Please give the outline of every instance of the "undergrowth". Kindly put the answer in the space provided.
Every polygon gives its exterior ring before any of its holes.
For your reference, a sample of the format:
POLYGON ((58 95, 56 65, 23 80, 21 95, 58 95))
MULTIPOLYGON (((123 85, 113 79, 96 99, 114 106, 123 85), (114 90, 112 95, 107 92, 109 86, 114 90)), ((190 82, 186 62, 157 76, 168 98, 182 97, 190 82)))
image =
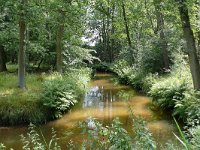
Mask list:
MULTIPOLYGON (((184 65, 179 66, 175 66, 167 73, 161 76, 156 73, 154 74, 142 72, 139 70, 131 66, 124 60, 116 61, 111 68, 119 77, 119 81, 133 86, 137 90, 139 90, 147 94, 153 98, 153 104, 166 110, 171 110, 172 114, 180 118, 184 121, 186 126, 187 126, 186 133, 192 133, 192 135, 188 136, 190 140, 191 147, 194 148, 199 149, 198 145, 198 141, 195 140, 199 137, 200 111, 200 95, 199 91, 195 91, 193 90, 191 74, 187 63, 183 63, 184 65)), ((173 146, 170 147, 173 149, 173 146)))

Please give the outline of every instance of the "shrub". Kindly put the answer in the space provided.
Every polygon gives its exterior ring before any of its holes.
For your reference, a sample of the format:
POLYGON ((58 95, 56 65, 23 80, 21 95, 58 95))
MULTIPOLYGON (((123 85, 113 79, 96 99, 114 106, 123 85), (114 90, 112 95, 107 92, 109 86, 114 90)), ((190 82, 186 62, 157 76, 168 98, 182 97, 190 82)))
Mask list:
POLYGON ((103 62, 100 63, 92 65, 92 69, 96 71, 103 72, 111 72, 110 65, 110 64, 103 62))
POLYGON ((72 88, 71 84, 68 84, 66 80, 62 79, 58 80, 57 78, 56 80, 48 81, 44 83, 44 89, 45 89, 42 94, 42 98, 43 104, 44 106, 48 106, 46 107, 51 110, 52 114, 55 118, 57 118, 61 117, 62 113, 63 113, 70 108, 70 106, 75 104, 76 102, 77 104, 77 98, 75 95, 74 90, 72 90, 72 88))
POLYGON ((192 137, 191 140, 190 139, 192 149, 200 149, 200 139, 199 141, 200 137, 200 125, 197 126, 189 129, 189 132, 192 137))
POLYGON ((126 84, 130 84, 130 80, 129 80, 130 78, 129 77, 134 74, 134 68, 130 66, 126 60, 119 60, 115 62, 114 62, 112 66, 111 65, 111 70, 118 75, 120 83, 126 84))
POLYGON ((169 75, 169 76, 161 78, 154 84, 153 85, 150 90, 149 93, 153 98, 153 101, 160 107, 164 109, 173 109, 175 105, 175 102, 182 100, 184 98, 184 94, 183 94, 187 89, 188 91, 188 83, 186 79, 184 78, 180 78, 180 76, 178 75, 169 75))
POLYGON ((184 98, 182 100, 176 101, 175 109, 174 114, 178 114, 181 118, 186 120, 187 118, 188 122, 188 123, 193 122, 196 120, 197 122, 195 123, 200 123, 200 122, 198 122, 200 120, 200 93, 199 91, 189 90, 191 91, 186 91, 184 94, 184 98))
POLYGON ((134 89, 142 91, 146 93, 149 91, 152 86, 156 81, 157 78, 158 80, 158 75, 156 74, 151 74, 151 73, 147 75, 146 73, 139 71, 133 67, 130 66, 127 61, 123 60, 119 60, 112 64, 111 70, 117 74, 119 78, 120 83, 127 84, 131 85, 134 89))
POLYGON ((143 87, 142 85, 143 92, 147 93, 147 95, 153 85, 156 83, 159 78, 158 79, 158 74, 153 74, 149 73, 151 74, 146 75, 144 79, 143 80, 143 87))
POLYGON ((72 70, 64 75, 64 76, 57 75, 55 79, 47 81, 43 84, 43 91, 41 95, 41 98, 44 106, 46 106, 48 110, 49 109, 52 114, 50 115, 54 118, 60 118, 64 112, 65 112, 78 102, 78 98, 83 94, 84 94, 86 87, 87 84, 90 79, 90 70, 88 69, 80 69, 78 70, 72 70))

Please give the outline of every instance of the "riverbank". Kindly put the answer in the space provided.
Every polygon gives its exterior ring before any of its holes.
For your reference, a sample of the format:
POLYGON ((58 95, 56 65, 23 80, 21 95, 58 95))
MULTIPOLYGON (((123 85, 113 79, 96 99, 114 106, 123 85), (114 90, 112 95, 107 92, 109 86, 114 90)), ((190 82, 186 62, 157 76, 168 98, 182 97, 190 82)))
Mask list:
MULTIPOLYGON (((44 137, 48 145, 51 138, 51 131, 53 127, 56 132, 56 136, 58 139, 57 144, 61 146, 61 149, 77 149, 86 145, 91 147, 93 143, 94 145, 90 148, 95 149, 95 143, 106 143, 101 145, 101 148, 119 146, 114 149, 120 149, 127 146, 124 142, 130 146, 139 149, 139 143, 142 148, 147 148, 147 145, 154 149, 162 147, 163 149, 166 147, 165 143, 172 141, 173 145, 177 145, 178 142, 172 133, 178 134, 172 119, 165 114, 158 113, 150 110, 148 105, 151 105, 151 99, 145 96, 141 95, 134 91, 132 87, 115 83, 115 77, 109 74, 102 73, 98 73, 90 83, 90 88, 84 97, 75 108, 74 106, 69 113, 64 114, 62 118, 47 123, 47 124, 35 127, 34 130, 44 137), (92 123, 93 118, 95 118, 99 131, 96 139, 90 134, 92 130, 88 130, 87 125, 88 122, 92 123), (129 110, 129 106, 131 107, 136 117, 132 118, 133 116, 129 110), (80 120, 84 124, 79 124, 80 120), (143 119, 139 119, 140 115, 143 119), (83 125, 86 125, 84 129, 83 125), (85 134, 81 134, 84 132, 85 130, 85 134), (136 133, 133 131, 139 131, 136 133), (92 136, 92 139, 88 139, 92 136), (72 145, 69 145, 70 141, 72 145)), ((28 130, 26 127, 18 128, 14 128, 0 129, 0 135, 3 134, 7 136, 0 137, 0 143, 4 143, 9 148, 20 149, 24 145, 20 140, 19 134, 23 134, 27 138, 24 140, 31 142, 31 138, 29 138, 29 134, 34 137, 32 130, 28 130)), ((43 140, 40 140, 41 144, 45 147, 43 140)))
POLYGON ((172 115, 184 122, 186 130, 186 134, 181 134, 185 137, 180 138, 184 144, 189 146, 185 148, 199 148, 198 140, 200 137, 200 122, 199 124, 200 116, 200 92, 193 90, 192 79, 188 65, 175 66, 167 73, 159 75, 160 74, 154 74, 142 72, 134 68, 129 65, 124 61, 118 61, 110 66, 111 70, 119 77, 119 81, 125 84, 130 85, 136 89, 145 93, 151 97, 154 105, 166 111, 170 111, 172 115))
POLYGON ((47 121, 59 118, 75 104, 85 92, 87 85, 87 83, 90 79, 91 69, 83 69, 75 70, 75 69, 69 71, 62 76, 56 73, 51 73, 45 74, 47 73, 35 74, 27 74, 27 87, 25 91, 20 90, 17 86, 17 77, 16 73, 7 73, 5 72, 0 74, 0 126, 8 126, 19 125, 30 124, 30 122, 36 124, 46 123, 47 121))

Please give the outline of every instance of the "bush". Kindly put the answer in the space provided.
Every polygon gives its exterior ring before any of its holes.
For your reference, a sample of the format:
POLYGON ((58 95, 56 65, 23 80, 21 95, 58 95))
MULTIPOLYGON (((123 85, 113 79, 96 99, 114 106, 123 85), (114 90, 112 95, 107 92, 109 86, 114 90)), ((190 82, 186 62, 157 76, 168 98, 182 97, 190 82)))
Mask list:
POLYGON ((194 149, 200 149, 200 139, 199 141, 200 137, 200 125, 197 126, 189 129, 189 132, 191 136, 192 136, 190 141, 191 143, 191 148, 194 149))
POLYGON ((57 74, 57 78, 47 81, 43 84, 43 91, 41 95, 41 97, 44 107, 45 105, 47 109, 49 109, 53 118, 60 118, 64 112, 68 111, 70 108, 78 102, 78 98, 85 92, 87 82, 90 80, 90 70, 88 69, 80 69, 78 70, 72 70, 64 75, 65 76, 59 76, 61 75, 57 74))
POLYGON ((132 68, 126 60, 120 60, 115 62, 114 62, 112 66, 111 65, 111 70, 118 75, 120 83, 126 84, 130 84, 129 79, 130 76, 133 75, 133 69, 134 71, 133 66, 132 68))
POLYGON ((200 122, 199 123, 200 117, 200 93, 199 91, 189 90, 191 91, 186 91, 184 94, 184 98, 182 100, 176 101, 175 110, 174 109, 174 114, 178 114, 181 118, 186 120, 187 118, 189 125, 192 121, 193 123, 196 119, 196 123, 199 124, 200 122))
POLYGON ((143 88, 142 86, 143 92, 148 94, 148 93, 153 85, 156 83, 159 78, 158 79, 158 74, 151 74, 151 73, 147 75, 146 76, 143 80, 143 88))
POLYGON ((57 118, 61 117, 62 113, 63 113, 71 107, 71 105, 73 105, 77 102, 74 90, 72 90, 72 88, 71 84, 68 84, 66 80, 62 79, 58 80, 57 78, 56 80, 50 81, 45 82, 44 85, 44 89, 45 89, 43 93, 42 92, 42 97, 43 105, 46 106, 47 106, 47 108, 51 110, 52 114, 55 118, 57 118))
POLYGON ((112 72, 110 69, 110 64, 103 62, 100 63, 92 65, 92 69, 96 71, 103 72, 112 72))
POLYGON ((158 75, 154 74, 151 74, 151 73, 147 75, 143 72, 138 71, 138 70, 133 67, 130 66, 127 61, 123 60, 118 60, 120 61, 116 61, 111 67, 111 70, 117 74, 119 78, 120 83, 131 85, 134 89, 142 91, 147 93, 150 89, 151 85, 152 86, 154 82, 155 84, 157 77, 158 79, 158 75))
POLYGON ((167 76, 165 76, 159 79, 154 83, 149 92, 150 96, 154 97, 153 98, 153 101, 160 107, 164 109, 174 109, 175 103, 178 101, 182 100, 184 97, 184 92, 190 89, 190 85, 188 80, 189 72, 185 73, 185 75, 181 74, 176 71, 173 72, 167 76))
POLYGON ((175 101, 177 101, 183 99, 184 95, 182 94, 186 91, 187 87, 186 83, 183 81, 180 82, 178 79, 174 78, 169 78, 163 81, 158 82, 153 85, 149 93, 152 97, 154 102, 160 107, 164 109, 173 109, 175 105, 175 101))

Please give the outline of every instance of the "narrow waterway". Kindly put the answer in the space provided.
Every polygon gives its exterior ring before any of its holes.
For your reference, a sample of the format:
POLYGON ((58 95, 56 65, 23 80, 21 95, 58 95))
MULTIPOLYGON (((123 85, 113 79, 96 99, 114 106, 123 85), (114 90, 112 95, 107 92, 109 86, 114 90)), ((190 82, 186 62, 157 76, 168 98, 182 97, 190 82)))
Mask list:
MULTIPOLYGON (((143 117, 147 122, 147 126, 153 134, 154 137, 159 145, 160 145, 169 141, 173 141, 174 145, 177 141, 172 132, 177 133, 176 127, 172 119, 169 114, 164 113, 161 111, 152 111, 150 108, 151 104, 151 100, 150 98, 136 93, 131 87, 112 83, 113 76, 109 74, 101 73, 97 73, 95 79, 91 81, 90 89, 81 102, 68 113, 58 120, 50 122, 47 124, 40 127, 37 127, 38 131, 42 133, 45 138, 47 138, 47 142, 51 137, 51 132, 53 127, 55 129, 59 138, 59 144, 60 144, 67 149, 66 144, 70 145, 70 143, 82 143, 83 139, 80 128, 77 126, 78 122, 86 120, 91 117, 101 120, 105 124, 109 125, 113 118, 119 117, 124 127, 128 132, 132 133, 132 127, 131 122, 129 118, 129 113, 127 103, 124 99, 119 96, 121 94, 132 95, 129 98, 129 105, 131 105, 135 115, 143 117)), ((12 147, 16 150, 22 150, 22 143, 19 135, 28 133, 27 127, 0 127, 0 143, 4 143, 8 148, 8 149, 12 147)))

